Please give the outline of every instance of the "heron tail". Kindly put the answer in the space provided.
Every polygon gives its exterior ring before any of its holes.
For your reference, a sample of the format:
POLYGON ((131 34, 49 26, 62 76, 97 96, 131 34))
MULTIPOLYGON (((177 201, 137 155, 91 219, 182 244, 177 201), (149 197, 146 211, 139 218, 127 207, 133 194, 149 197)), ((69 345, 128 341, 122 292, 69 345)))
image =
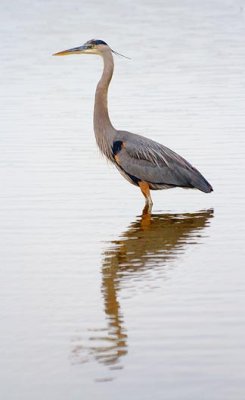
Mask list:
POLYGON ((197 173, 193 175, 192 176, 190 182, 193 187, 196 188, 201 191, 205 193, 209 193, 213 191, 213 189, 209 182, 197 171, 196 171, 197 173))

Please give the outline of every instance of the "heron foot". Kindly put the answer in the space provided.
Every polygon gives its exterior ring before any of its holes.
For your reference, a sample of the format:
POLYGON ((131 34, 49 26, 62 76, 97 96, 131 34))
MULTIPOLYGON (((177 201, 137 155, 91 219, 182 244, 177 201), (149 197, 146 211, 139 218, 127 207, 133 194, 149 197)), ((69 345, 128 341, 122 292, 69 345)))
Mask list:
POLYGON ((153 203, 152 202, 150 203, 146 201, 145 205, 143 209, 142 214, 143 215, 151 214, 152 208, 153 203))

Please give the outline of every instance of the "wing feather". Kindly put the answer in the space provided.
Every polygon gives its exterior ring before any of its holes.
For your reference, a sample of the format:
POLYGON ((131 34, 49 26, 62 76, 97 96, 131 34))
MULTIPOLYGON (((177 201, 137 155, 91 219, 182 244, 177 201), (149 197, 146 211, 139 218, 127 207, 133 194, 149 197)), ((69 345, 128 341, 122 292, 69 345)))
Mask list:
POLYGON ((120 137, 123 142, 122 148, 118 155, 118 162, 125 172, 136 177, 141 180, 154 184, 188 187, 195 187, 205 192, 209 192, 213 189, 210 185, 200 173, 200 172, 182 157, 170 149, 152 140, 139 135, 131 134, 127 132, 122 132, 120 137))

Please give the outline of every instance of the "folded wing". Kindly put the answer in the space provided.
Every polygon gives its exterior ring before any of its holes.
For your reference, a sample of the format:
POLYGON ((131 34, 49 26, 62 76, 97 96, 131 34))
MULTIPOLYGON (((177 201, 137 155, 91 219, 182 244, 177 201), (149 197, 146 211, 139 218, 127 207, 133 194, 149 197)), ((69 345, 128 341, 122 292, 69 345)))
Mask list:
POLYGON ((204 192, 211 192, 212 188, 205 178, 201 175, 199 171, 183 158, 173 151, 166 147, 156 142, 138 135, 134 135, 130 134, 130 137, 127 137, 126 132, 120 136, 122 145, 118 149, 116 160, 120 167, 128 174, 135 177, 141 181, 145 181, 152 184, 161 185, 177 186, 182 187, 196 188, 204 192))

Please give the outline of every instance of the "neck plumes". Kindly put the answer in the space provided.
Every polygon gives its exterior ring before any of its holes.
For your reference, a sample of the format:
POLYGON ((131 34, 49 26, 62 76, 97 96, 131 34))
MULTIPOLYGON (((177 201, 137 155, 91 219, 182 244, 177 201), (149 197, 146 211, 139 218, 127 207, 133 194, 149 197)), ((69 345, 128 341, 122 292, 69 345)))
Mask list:
POLYGON ((109 117, 107 100, 108 94, 108 88, 112 77, 114 66, 113 57, 109 48, 107 51, 102 54, 104 65, 103 73, 99 82, 96 89, 94 111, 94 130, 97 143, 101 151, 109 158, 111 158, 111 148, 114 134, 115 130, 112 125, 109 117))

